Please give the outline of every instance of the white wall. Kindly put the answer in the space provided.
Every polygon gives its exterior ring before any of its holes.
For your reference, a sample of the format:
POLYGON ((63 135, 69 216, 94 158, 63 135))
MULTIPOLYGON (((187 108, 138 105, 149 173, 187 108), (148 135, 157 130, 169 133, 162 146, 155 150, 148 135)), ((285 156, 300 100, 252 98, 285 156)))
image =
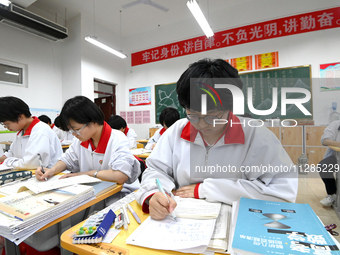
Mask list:
MULTIPOLYGON (((22 88, 0 84, 1 95, 12 95, 20 97, 33 108, 61 109, 62 105, 68 98, 81 94, 93 99, 93 77, 118 84, 117 89, 117 114, 121 111, 151 110, 151 124, 130 125, 137 133, 139 139, 148 138, 148 129, 155 125, 154 101, 151 106, 128 107, 128 89, 147 86, 151 86, 154 94, 154 85, 175 82, 190 63, 205 57, 226 59, 274 51, 279 51, 279 66, 284 67, 311 64, 313 77, 319 77, 319 64, 340 61, 340 50, 339 43, 340 37, 339 28, 273 39, 224 48, 133 67, 130 66, 131 59, 122 60, 91 45, 84 40, 85 35, 93 34, 93 22, 90 17, 78 16, 67 22, 70 36, 62 42, 51 42, 0 23, 0 58, 28 65, 28 88, 22 88)), ((233 5, 228 9, 209 14, 209 20, 214 30, 219 31, 254 23, 321 9, 331 8, 338 5, 338 0, 287 0, 283 1, 275 0, 262 0, 260 1, 249 1, 246 6, 233 5)), ((126 53, 130 53, 165 44, 203 35, 193 18, 186 20, 182 19, 170 26, 162 27, 128 38, 122 38, 121 46, 119 36, 113 34, 103 27, 96 25, 96 35, 104 42, 109 42, 113 47, 120 48, 126 53)), ((315 125, 327 124, 332 100, 336 101, 340 107, 340 91, 326 92, 320 92, 318 86, 313 83, 313 109, 315 125)))

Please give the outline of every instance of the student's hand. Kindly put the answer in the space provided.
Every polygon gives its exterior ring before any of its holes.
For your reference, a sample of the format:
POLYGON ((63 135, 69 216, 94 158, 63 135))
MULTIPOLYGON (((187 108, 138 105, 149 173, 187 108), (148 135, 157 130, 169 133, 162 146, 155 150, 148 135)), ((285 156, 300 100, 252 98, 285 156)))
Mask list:
POLYGON ((180 188, 175 191, 174 190, 174 195, 177 196, 179 196, 183 198, 194 198, 194 192, 196 185, 197 184, 191 184, 193 185, 184 186, 180 188))
POLYGON ((65 178, 77 176, 82 175, 85 173, 83 172, 78 172, 74 173, 70 173, 62 175, 59 179, 64 179, 65 178))
POLYGON ((170 205, 167 199, 162 192, 156 192, 151 198, 149 202, 149 209, 151 218, 155 219, 156 220, 161 220, 163 219, 176 208, 177 204, 171 197, 169 197, 170 205))
POLYGON ((153 150, 156 145, 156 143, 154 143, 153 145, 152 143, 151 150, 153 150))
POLYGON ((40 167, 38 167, 35 172, 36 179, 40 181, 44 181, 52 177, 54 174, 53 170, 50 169, 45 167, 44 168, 45 173, 42 172, 42 168, 40 167))

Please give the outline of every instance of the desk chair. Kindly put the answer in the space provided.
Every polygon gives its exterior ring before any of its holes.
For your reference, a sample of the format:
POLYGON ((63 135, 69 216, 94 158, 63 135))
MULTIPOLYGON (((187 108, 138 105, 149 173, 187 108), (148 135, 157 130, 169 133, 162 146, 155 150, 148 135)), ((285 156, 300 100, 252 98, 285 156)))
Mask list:
POLYGON ((140 143, 137 143, 137 148, 144 148, 144 144, 140 143))

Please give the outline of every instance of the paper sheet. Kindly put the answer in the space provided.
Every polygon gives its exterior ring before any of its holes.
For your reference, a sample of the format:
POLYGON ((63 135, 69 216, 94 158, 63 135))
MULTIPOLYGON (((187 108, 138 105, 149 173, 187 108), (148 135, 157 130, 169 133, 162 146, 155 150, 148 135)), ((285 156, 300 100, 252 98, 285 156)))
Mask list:
POLYGON ((221 206, 221 203, 211 203, 206 201, 202 199, 184 198, 181 198, 177 196, 174 196, 175 200, 177 204, 177 206, 175 210, 176 216, 182 218, 194 218, 198 219, 217 218, 219 214, 221 206))
POLYGON ((59 180, 62 175, 56 175, 46 181, 39 181, 34 177, 28 180, 20 182, 15 183, 12 185, 8 185, 0 188, 0 193, 7 195, 24 191, 28 189, 34 192, 34 193, 38 193, 63 187, 70 186, 75 184, 86 183, 99 182, 102 180, 86 175, 82 175, 66 178, 59 180))
POLYGON ((151 217, 148 217, 127 239, 125 243, 139 246, 163 250, 174 250, 184 252, 200 253, 205 251, 210 240, 215 224, 216 219, 208 219, 204 220, 198 219, 177 218, 177 222, 171 217, 167 217, 163 220, 159 221, 151 219, 151 217))

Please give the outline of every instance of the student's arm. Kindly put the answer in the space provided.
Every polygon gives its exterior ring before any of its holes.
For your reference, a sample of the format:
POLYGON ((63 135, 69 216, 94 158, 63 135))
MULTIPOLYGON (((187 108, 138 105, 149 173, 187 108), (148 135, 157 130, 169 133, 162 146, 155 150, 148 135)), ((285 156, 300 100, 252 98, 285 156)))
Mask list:
POLYGON ((321 144, 325 146, 335 146, 340 147, 340 143, 339 141, 335 141, 337 140, 337 136, 340 135, 339 131, 340 121, 335 121, 331 123, 325 128, 325 129, 323 134, 321 138, 321 144))
POLYGON ((7 157, 4 155, 0 157, 0 163, 2 163, 7 157))
POLYGON ((130 149, 134 149, 137 148, 137 135, 134 130, 130 128, 128 134, 127 138, 128 138, 130 145, 130 149))
POLYGON ((145 149, 149 150, 153 150, 153 149, 160 137, 160 133, 159 133, 162 128, 161 128, 157 130, 154 134, 148 141, 148 142, 145 147, 145 149))
POLYGON ((116 182, 119 184, 124 184, 129 178, 127 175, 118 170, 115 170, 110 169, 106 170, 99 170, 101 171, 96 170, 92 170, 84 172, 71 173, 63 175, 60 179, 71 177, 79 175, 88 175, 93 177, 96 172, 98 171, 96 178, 106 181, 116 182))

